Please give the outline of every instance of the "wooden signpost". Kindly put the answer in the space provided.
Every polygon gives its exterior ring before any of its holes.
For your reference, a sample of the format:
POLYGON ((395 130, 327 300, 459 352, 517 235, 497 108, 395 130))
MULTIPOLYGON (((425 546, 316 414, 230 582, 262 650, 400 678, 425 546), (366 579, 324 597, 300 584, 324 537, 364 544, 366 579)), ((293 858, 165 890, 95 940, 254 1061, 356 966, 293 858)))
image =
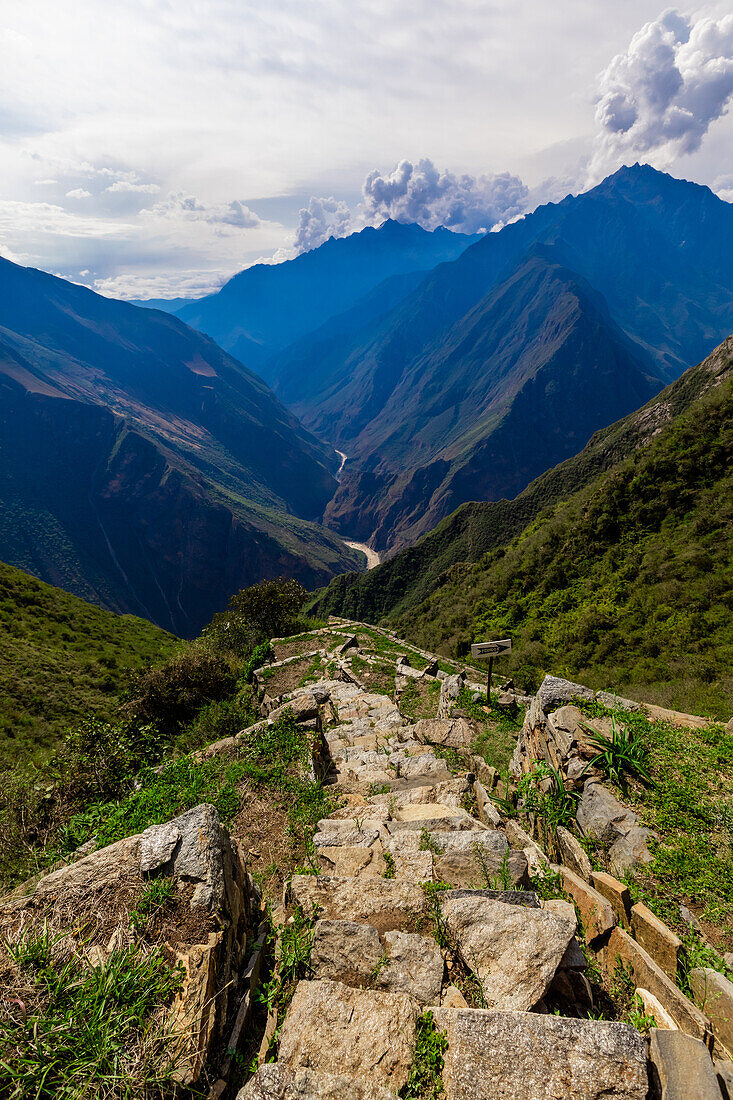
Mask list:
POLYGON ((487 701, 490 706, 491 700, 491 685, 493 665, 493 661, 495 657, 506 654, 511 651, 512 645, 511 639, 502 639, 472 644, 471 649, 472 658, 489 658, 489 662, 487 682, 487 701))

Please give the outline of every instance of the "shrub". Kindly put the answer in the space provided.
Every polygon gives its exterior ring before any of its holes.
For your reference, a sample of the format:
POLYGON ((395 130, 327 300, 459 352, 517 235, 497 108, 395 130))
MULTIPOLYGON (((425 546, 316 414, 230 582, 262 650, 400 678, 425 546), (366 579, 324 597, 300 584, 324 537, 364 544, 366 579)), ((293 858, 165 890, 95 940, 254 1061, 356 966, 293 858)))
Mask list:
POLYGON ((308 598, 307 590, 296 581, 282 578, 261 582, 242 590, 231 598, 225 611, 215 615, 205 634, 219 648, 228 649, 239 654, 248 653, 257 644, 267 639, 287 634, 297 622, 301 609, 308 598))
POLYGON ((125 709, 130 716, 141 723, 157 723, 160 729, 171 739, 186 725, 192 721, 203 706, 232 697, 236 691, 236 677, 227 661, 197 645, 191 645, 165 664, 139 675, 134 682, 125 709))

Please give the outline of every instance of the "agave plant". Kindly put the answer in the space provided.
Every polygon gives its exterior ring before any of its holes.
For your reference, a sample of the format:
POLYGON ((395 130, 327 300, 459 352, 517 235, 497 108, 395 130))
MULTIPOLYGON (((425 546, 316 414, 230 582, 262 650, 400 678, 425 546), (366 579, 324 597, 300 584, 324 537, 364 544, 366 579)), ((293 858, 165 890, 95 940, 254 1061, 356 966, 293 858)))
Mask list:
POLYGON ((627 773, 647 782, 651 782, 651 777, 646 764, 646 748, 639 733, 632 728, 619 725, 613 715, 610 735, 603 734, 586 725, 582 726, 591 744, 597 751, 587 764, 582 774, 592 767, 599 767, 610 780, 620 786, 624 785, 627 773))

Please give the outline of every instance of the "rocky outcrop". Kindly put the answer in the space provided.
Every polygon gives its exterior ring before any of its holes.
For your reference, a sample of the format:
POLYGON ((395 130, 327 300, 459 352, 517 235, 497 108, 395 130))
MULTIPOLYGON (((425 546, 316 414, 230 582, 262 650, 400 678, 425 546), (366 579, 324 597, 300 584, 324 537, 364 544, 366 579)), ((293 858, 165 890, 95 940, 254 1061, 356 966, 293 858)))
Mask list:
POLYGON ((231 840, 214 807, 203 803, 165 824, 149 826, 142 834, 126 838, 42 877, 38 882, 0 901, 0 926, 20 916, 25 927, 46 923, 57 929, 66 915, 81 909, 94 915, 101 934, 95 934, 95 919, 86 923, 78 943, 96 964, 104 964, 114 949, 136 942, 129 914, 148 883, 157 878, 168 878, 176 889, 177 914, 163 941, 184 974, 183 985, 169 1010, 175 1080, 187 1087, 197 1082, 208 1056, 225 1036, 245 989, 240 987, 247 969, 246 944, 254 940, 262 916, 259 892, 245 866, 236 842, 231 840))

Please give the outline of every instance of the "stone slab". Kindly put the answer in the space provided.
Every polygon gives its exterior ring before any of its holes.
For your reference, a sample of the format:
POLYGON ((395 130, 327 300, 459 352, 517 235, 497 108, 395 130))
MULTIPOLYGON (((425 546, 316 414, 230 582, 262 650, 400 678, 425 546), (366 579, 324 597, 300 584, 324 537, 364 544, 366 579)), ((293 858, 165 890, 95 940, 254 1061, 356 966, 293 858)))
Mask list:
POLYGON ((648 1088, 645 1040, 629 1025, 602 1021, 574 1019, 533 1013, 441 1008, 434 1009, 435 1025, 447 1034, 448 1048, 444 1057, 443 1081, 447 1100, 645 1100, 648 1088))
POLYGON ((725 1048, 728 1058, 733 1058, 733 983, 726 976, 711 968, 693 968, 689 974, 689 981, 696 1003, 711 1021, 716 1040, 716 1050, 720 1044, 725 1048))
POLYGON ((709 1052, 703 1043, 680 1031, 656 1029, 651 1033, 650 1054, 653 1069, 652 1076, 661 1100, 721 1100, 721 1092, 709 1052))
POLYGON ((676 980, 679 966, 683 951, 683 944, 674 932, 642 903, 637 903, 631 907, 631 927, 636 940, 672 980, 676 980))

